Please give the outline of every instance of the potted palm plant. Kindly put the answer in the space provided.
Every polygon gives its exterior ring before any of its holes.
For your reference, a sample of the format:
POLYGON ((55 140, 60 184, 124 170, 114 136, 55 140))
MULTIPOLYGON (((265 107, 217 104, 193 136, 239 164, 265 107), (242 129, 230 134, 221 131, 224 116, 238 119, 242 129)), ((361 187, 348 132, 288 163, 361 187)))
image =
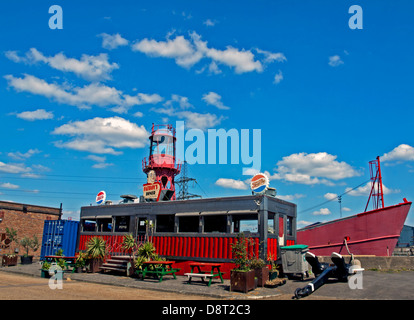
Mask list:
POLYGON ((248 255, 247 246, 252 244, 251 239, 245 237, 245 235, 241 233, 238 237, 236 241, 232 246, 233 261, 236 265, 234 269, 231 270, 230 277, 230 291, 240 291, 246 293, 251 290, 255 289, 255 272, 251 269, 250 262, 248 255))
POLYGON ((131 260, 134 253, 134 249, 136 248, 136 243, 135 239, 132 234, 127 234, 129 235, 124 236, 121 248, 130 255, 131 260))
POLYGON ((51 263, 50 263, 46 261, 45 260, 42 264, 41 271, 41 278, 50 278, 51 275, 50 274, 49 270, 51 267, 51 263))
POLYGON ((77 273, 81 273, 86 264, 86 261, 88 256, 86 252, 84 252, 80 251, 77 256, 75 260, 75 269, 77 273))
POLYGON ((135 239, 132 234, 127 234, 129 235, 124 236, 122 244, 122 249, 128 253, 130 258, 129 262, 127 264, 127 275, 129 276, 134 274, 135 270, 134 257, 133 259, 134 254, 134 250, 136 247, 136 243, 135 239))
POLYGON ((99 272, 100 268, 101 267, 106 256, 108 251, 106 244, 106 242, 103 238, 95 236, 88 241, 87 246, 87 251, 86 251, 88 255, 87 263, 86 264, 88 272, 93 273, 99 272))
POLYGON ((31 239, 25 236, 20 242, 20 243, 26 251, 26 253, 25 254, 21 256, 21 264, 31 264, 33 260, 33 255, 29 255, 29 252, 31 248, 34 252, 38 250, 39 246, 39 244, 37 236, 36 235, 32 238, 34 239, 31 239))
POLYGON ((137 251, 137 255, 134 261, 135 270, 138 275, 141 273, 143 267, 143 263, 147 261, 154 260, 158 261, 161 260, 161 261, 166 259, 164 258, 160 258, 156 252, 156 248, 154 247, 153 243, 149 242, 144 242, 138 247, 137 251))

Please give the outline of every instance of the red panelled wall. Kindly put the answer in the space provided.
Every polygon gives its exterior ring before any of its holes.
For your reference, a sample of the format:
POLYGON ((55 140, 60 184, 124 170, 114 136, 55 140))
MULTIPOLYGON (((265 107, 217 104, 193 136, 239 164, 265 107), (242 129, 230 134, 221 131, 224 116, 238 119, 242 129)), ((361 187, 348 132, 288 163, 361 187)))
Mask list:
MULTIPOLYGON (((161 256, 167 256, 171 258, 180 257, 180 260, 187 258, 189 259, 185 261, 177 261, 174 267, 181 268, 180 274, 191 271, 188 263, 196 258, 225 259, 232 259, 232 245, 238 239, 235 237, 208 237, 186 236, 154 236, 149 239, 154 244, 157 253, 161 256)), ((111 254, 128 254, 122 250, 121 245, 124 237, 120 235, 108 235, 106 236, 101 236, 106 242, 109 248, 111 254)), ((275 238, 268 238, 267 243, 267 255, 270 259, 270 254, 275 261, 277 257, 278 240, 276 236, 275 238)), ((250 257, 259 256, 259 238, 252 238, 253 243, 247 247, 250 257)), ((86 242, 95 235, 81 235, 79 242, 79 250, 86 250, 86 242)), ((223 263, 222 271, 226 272, 225 278, 230 277, 230 270, 235 267, 233 263, 223 263)), ((287 245, 293 245, 295 241, 287 240, 287 245)), ((137 242, 141 242, 145 239, 139 238, 137 242)))

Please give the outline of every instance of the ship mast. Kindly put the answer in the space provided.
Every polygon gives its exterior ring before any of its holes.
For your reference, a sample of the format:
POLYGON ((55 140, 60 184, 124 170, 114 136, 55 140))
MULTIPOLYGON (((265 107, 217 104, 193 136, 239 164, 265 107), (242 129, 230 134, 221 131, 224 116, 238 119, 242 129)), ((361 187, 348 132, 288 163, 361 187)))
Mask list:
POLYGON ((377 156, 376 160, 370 161, 369 163, 370 167, 371 183, 371 189, 369 197, 364 212, 366 212, 370 201, 372 196, 373 210, 384 208, 383 187, 382 182, 382 178, 380 164, 380 158, 381 157, 377 156))

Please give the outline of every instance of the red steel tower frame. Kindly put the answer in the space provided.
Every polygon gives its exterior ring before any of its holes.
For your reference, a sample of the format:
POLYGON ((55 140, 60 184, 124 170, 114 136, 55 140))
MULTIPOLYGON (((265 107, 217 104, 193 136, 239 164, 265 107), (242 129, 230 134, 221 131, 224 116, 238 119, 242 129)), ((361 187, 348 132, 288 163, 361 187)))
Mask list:
POLYGON ((171 124, 152 125, 152 130, 150 138, 150 144, 149 157, 142 160, 142 171, 147 174, 152 170, 155 171, 156 179, 161 185, 161 191, 172 191, 173 193, 169 200, 176 200, 174 178, 181 172, 181 164, 175 156, 176 154, 176 134, 175 129, 171 124))
POLYGON ((371 189, 369 198, 365 208, 365 212, 366 212, 370 201, 372 196, 373 209, 385 208, 384 207, 383 190, 381 170, 380 163, 380 158, 379 156, 374 160, 369 162, 370 167, 371 183, 371 189))

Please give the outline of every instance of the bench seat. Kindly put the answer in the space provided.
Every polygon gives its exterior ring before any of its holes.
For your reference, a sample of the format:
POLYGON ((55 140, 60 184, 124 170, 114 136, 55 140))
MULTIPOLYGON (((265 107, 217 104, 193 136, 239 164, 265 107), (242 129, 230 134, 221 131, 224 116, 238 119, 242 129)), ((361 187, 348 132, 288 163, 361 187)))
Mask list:
POLYGON ((199 278, 203 277, 205 278, 209 277, 213 277, 215 275, 204 273, 206 274, 200 273, 185 273, 184 275, 188 276, 188 278, 195 277, 201 277, 199 278))
POLYGON ((221 275, 217 273, 213 274, 209 273, 185 273, 184 276, 185 274, 188 278, 188 283, 191 283, 191 278, 194 277, 199 277, 204 283, 204 279, 209 278, 208 286, 210 286, 214 277, 216 277, 220 278, 223 283, 221 276, 223 273, 221 273, 221 275))

